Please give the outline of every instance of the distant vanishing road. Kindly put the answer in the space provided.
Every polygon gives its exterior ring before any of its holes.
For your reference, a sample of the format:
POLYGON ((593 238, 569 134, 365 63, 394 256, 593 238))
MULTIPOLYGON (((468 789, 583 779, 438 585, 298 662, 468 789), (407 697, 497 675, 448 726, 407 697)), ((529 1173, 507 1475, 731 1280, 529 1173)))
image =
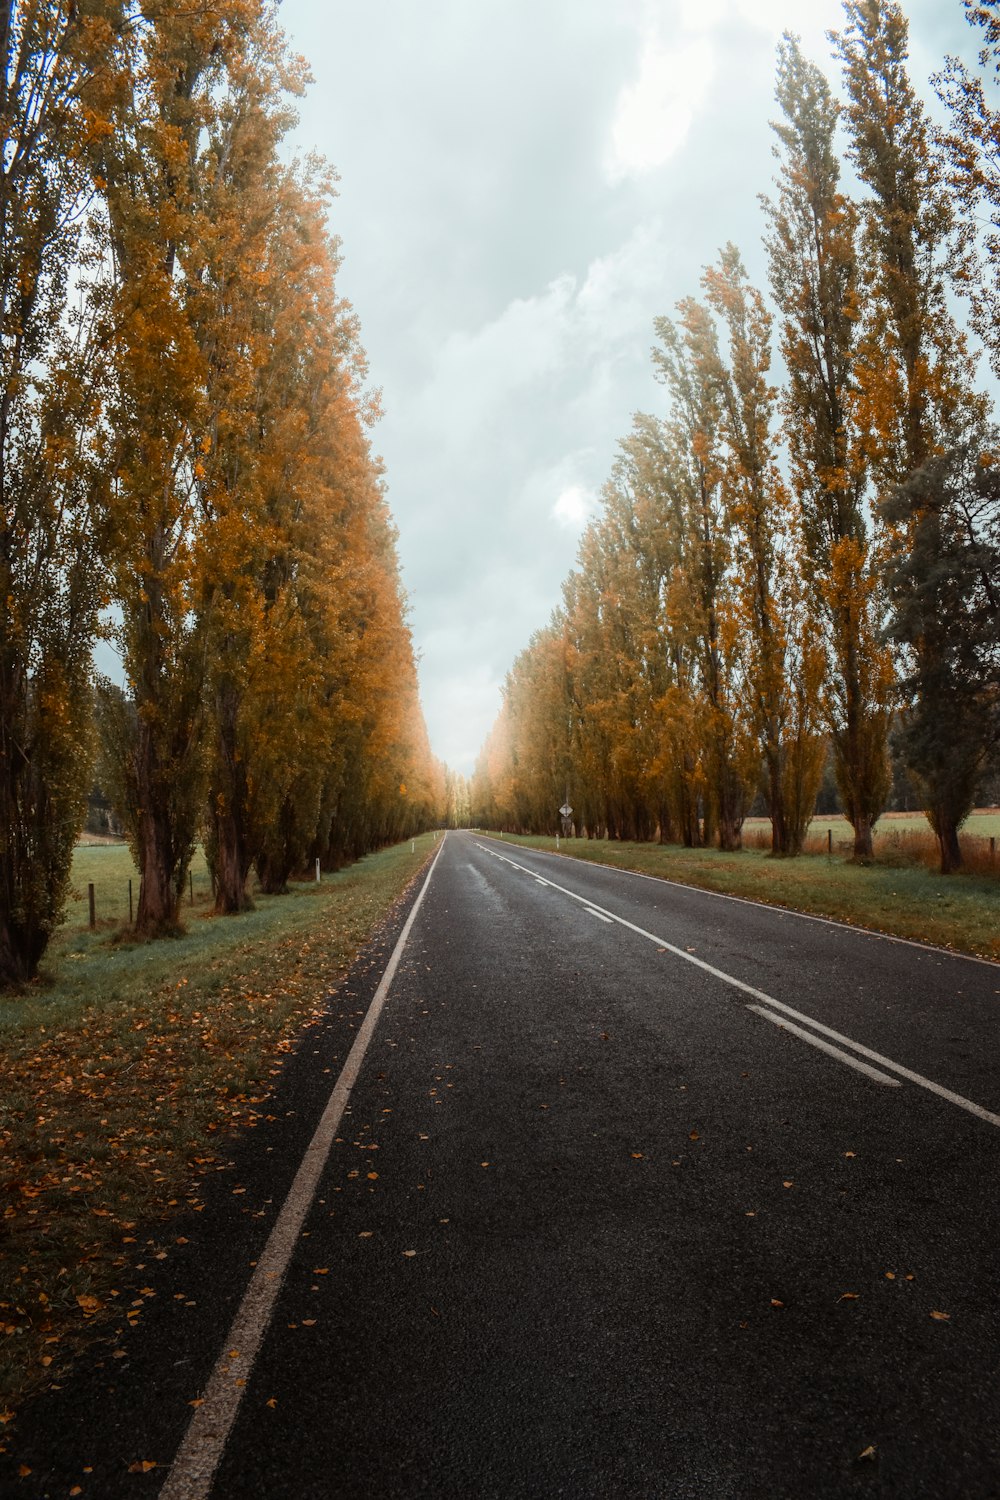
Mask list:
POLYGON ((157 1296, 117 1360, 108 1351, 31 1409, 0 1486, 3 1496, 156 1496, 169 1500, 407 1500, 411 1497, 723 1497, 727 1500, 859 1496, 970 1500, 1000 1495, 1000 967, 462 832, 446 836, 399 950, 404 908, 288 1064, 269 1118, 241 1143, 233 1171, 218 1174, 206 1210, 158 1230, 141 1274, 157 1296), (379 985, 394 946, 399 967, 379 985))

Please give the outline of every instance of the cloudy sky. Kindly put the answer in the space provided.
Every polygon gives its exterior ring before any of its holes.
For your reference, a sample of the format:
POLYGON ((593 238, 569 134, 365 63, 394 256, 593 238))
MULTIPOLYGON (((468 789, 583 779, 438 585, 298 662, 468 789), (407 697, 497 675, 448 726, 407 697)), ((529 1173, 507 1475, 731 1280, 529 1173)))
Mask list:
MULTIPOLYGON (((503 675, 534 630, 547 622, 633 411, 658 409, 662 393, 649 374, 653 319, 698 287, 699 271, 728 239, 738 243, 754 279, 765 280, 758 195, 771 183, 774 47, 783 28, 797 30, 809 54, 836 76, 824 33, 842 17, 836 0, 286 0, 280 12, 292 45, 309 59, 315 82, 301 109, 298 143, 323 152, 341 175, 332 224, 344 244, 340 287, 359 313, 372 386, 381 387, 385 414, 373 437, 385 464, 420 667, 422 700, 434 751, 466 774, 498 710, 503 675)), ((959 0, 909 0, 912 76, 921 86, 946 51, 975 52, 959 0)))

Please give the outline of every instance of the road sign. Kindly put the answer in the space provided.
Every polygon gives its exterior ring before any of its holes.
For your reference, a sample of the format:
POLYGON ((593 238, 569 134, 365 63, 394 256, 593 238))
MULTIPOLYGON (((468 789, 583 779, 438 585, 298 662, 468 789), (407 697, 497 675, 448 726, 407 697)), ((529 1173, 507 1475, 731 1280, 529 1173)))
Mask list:
POLYGON ((571 816, 573 812, 572 807, 566 802, 559 810, 562 817, 567 818, 571 816))

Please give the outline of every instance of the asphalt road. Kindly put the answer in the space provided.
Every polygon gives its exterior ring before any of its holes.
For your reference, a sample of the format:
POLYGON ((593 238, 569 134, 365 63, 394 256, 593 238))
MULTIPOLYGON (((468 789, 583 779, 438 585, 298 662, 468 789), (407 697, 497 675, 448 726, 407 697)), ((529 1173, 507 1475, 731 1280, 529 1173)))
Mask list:
POLYGON ((30 1410, 0 1485, 2 1495, 184 1500, 403 1500, 407 1497, 915 1497, 970 1500, 1000 1495, 1000 1058, 1000 967, 467 834, 448 835, 427 885, 341 1117, 326 1104, 407 913, 401 910, 287 1066, 272 1118, 242 1142, 232 1171, 218 1176, 204 1213, 151 1235, 139 1275, 157 1292, 122 1356, 107 1350, 30 1410), (331 1149, 307 1148, 325 1109, 331 1149), (302 1159, 296 1213, 280 1215, 302 1159))

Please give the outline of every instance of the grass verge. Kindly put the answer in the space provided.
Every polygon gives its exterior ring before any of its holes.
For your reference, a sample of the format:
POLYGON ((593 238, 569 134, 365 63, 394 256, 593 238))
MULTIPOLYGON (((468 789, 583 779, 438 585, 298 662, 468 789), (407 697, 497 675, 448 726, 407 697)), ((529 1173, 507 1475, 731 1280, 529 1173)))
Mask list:
MULTIPOLYGON (((728 854, 715 849, 689 850, 674 846, 584 839, 560 839, 560 854, 648 874, 703 888, 842 921, 863 928, 954 949, 959 952, 1000 960, 1000 882, 988 876, 970 875, 943 877, 920 865, 884 864, 856 865, 841 858, 808 853, 795 859, 776 859, 756 848, 728 854)), ((555 838, 507 835, 504 841, 555 851, 555 838)))
POLYGON ((319 883, 302 883, 282 897, 258 897, 256 910, 235 918, 212 918, 196 871, 194 906, 187 910, 188 931, 177 939, 142 945, 118 942, 118 922, 106 917, 92 932, 87 925, 87 883, 96 883, 106 910, 115 891, 127 916, 128 853, 120 847, 80 849, 74 867, 75 900, 49 952, 46 975, 21 995, 0 998, 0 1202, 0 1423, 10 1422, 19 1399, 53 1381, 114 1310, 117 1280, 130 1261, 137 1225, 200 1204, 199 1179, 216 1165, 227 1134, 260 1118, 281 1062, 304 1027, 323 1013, 325 999, 383 917, 426 862, 436 840, 429 834, 369 857, 319 883))

